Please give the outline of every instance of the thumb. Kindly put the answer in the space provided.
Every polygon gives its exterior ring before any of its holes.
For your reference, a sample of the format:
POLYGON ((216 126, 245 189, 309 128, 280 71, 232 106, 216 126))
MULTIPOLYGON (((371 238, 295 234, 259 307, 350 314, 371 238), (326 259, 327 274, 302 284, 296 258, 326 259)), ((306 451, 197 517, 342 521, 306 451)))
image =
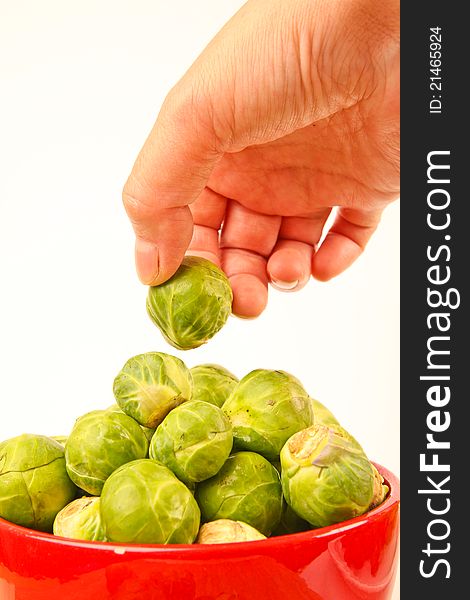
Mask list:
POLYGON ((221 155, 209 129, 203 125, 197 114, 204 114, 204 106, 196 102, 191 93, 187 99, 185 89, 192 90, 187 86, 178 85, 167 96, 154 126, 137 158, 123 191, 123 202, 136 234, 135 254, 137 271, 140 279, 145 285, 157 285, 167 280, 179 267, 192 237, 193 222, 189 206, 202 192, 213 168, 221 155))

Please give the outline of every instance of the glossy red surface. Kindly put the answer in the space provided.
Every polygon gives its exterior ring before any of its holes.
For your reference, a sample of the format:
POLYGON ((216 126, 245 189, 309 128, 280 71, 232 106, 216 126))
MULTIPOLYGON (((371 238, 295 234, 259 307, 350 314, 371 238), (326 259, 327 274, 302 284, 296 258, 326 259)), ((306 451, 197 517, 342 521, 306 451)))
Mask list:
POLYGON ((399 483, 396 477, 381 466, 377 466, 392 490, 383 504, 365 515, 337 525, 308 532, 253 542, 205 546, 132 546, 91 542, 79 542, 37 532, 14 525, 0 519, 0 600, 312 600, 386 600, 390 598, 394 584, 397 560, 399 524, 399 483))

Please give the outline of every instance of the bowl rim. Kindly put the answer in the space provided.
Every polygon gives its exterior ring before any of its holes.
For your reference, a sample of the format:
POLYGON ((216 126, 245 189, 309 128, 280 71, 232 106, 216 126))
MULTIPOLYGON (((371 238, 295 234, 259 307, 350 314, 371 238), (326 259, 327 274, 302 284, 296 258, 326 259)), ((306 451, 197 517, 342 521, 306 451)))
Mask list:
POLYGON ((251 554, 262 553, 266 550, 272 550, 290 544, 298 544, 307 543, 315 539, 332 537, 360 527, 364 527, 371 521, 379 519, 383 513, 387 513, 400 503, 400 483, 398 477, 381 465, 372 461, 390 489, 386 499, 377 507, 357 517, 335 524, 298 533, 282 535, 260 540, 232 543, 208 544, 135 544, 79 540, 58 536, 48 533, 38 531, 15 524, 0 518, 0 537, 3 531, 26 541, 31 540, 57 545, 64 547, 101 552, 113 553, 117 555, 132 554, 165 555, 168 559, 169 555, 195 558, 199 555, 207 559, 208 555, 215 553, 219 559, 221 554, 228 555, 233 553, 240 554, 249 550, 251 554))

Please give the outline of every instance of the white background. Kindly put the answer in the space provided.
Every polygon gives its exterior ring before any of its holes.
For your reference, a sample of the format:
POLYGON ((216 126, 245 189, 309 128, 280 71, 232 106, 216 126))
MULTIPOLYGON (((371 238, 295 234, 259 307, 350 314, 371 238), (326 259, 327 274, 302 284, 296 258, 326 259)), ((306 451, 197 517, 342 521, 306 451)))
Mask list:
POLYGON ((328 283, 311 282, 301 293, 285 294, 271 290, 268 310, 254 322, 233 318, 207 346, 184 354, 169 347, 145 314, 146 289, 138 283, 134 270, 132 233, 120 201, 121 188, 167 92, 221 26, 242 4, 241 0, 191 0, 63 1, 0 1, 0 440, 25 432, 66 435, 78 415, 113 403, 112 380, 129 356, 151 350, 175 353, 190 366, 204 362, 220 362, 240 377, 255 368, 279 368, 295 373, 311 394, 324 402, 360 441, 370 458, 399 474, 399 205, 390 206, 364 255, 345 274, 328 283))

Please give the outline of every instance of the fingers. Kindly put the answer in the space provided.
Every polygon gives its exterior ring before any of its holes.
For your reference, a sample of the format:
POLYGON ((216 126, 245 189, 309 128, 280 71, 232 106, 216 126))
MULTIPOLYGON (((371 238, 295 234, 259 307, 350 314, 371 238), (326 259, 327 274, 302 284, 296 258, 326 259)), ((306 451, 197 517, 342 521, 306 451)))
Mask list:
POLYGON ((309 280, 311 273, 311 264, 314 247, 320 239, 326 221, 330 212, 329 208, 323 208, 312 213, 307 217, 287 217, 283 219, 279 234, 279 239, 268 261, 267 268, 271 284, 277 289, 283 291, 295 291, 301 289, 309 280))
POLYGON ((268 278, 266 268, 266 259, 271 253, 276 243, 281 225, 281 217, 261 214, 251 210, 234 201, 230 201, 227 206, 220 239, 220 246, 222 250, 222 266, 230 281, 234 295, 233 308, 234 314, 243 317, 250 318, 258 316, 266 307, 268 295, 268 278))
POLYGON ((267 269, 270 280, 272 286, 281 291, 296 291, 304 287, 310 277, 312 255, 313 253, 313 246, 300 242, 289 240, 280 240, 276 246, 267 264, 267 269))
POLYGON ((222 196, 206 188, 191 208, 195 226, 189 252, 205 257, 222 266, 230 281, 234 294, 233 309, 234 314, 247 318, 257 317, 266 307, 268 296, 268 282, 278 289, 284 291, 300 290, 310 279, 312 255, 316 244, 319 240, 331 209, 321 209, 304 217, 290 217, 282 219, 276 216, 259 214, 234 201, 228 201, 222 196))
POLYGON ((212 261, 220 267, 221 263, 219 240, 219 231, 223 221, 227 202, 226 198, 206 187, 198 198, 190 207, 194 223, 193 234, 188 250, 188 254, 200 256, 212 261))
MULTIPOLYGON (((296 73, 296 52, 288 52, 288 59, 280 58, 280 77, 272 77, 272 67, 276 63, 273 48, 295 44, 291 33, 297 31, 297 13, 282 5, 272 8, 270 2, 246 3, 210 43, 166 99, 155 124, 134 166, 123 192, 124 204, 136 234, 136 262, 139 275, 143 283, 157 285, 170 277, 179 265, 192 237, 191 213, 187 208, 202 192, 215 165, 225 151, 239 151, 253 144, 268 142, 288 134, 320 117, 325 111, 320 102, 306 101, 306 96, 311 94, 310 76, 299 77, 299 94, 295 94, 290 78, 285 75, 291 60, 296 73), (255 40, 263 40, 263 45, 255 44, 255 40)), ((195 240, 205 235, 199 232, 195 240)), ((310 70, 307 62, 306 73, 310 70)))
POLYGON ((280 216, 261 214, 247 208, 232 199, 227 206, 224 223, 221 235, 221 248, 240 248, 254 252, 265 257, 269 256, 277 240, 282 220, 280 216))
POLYGON ((224 220, 227 202, 227 199, 223 196, 206 187, 190 208, 193 216, 193 220, 195 224, 204 226, 219 230, 224 220))
POLYGON ((205 257, 222 266, 229 279, 233 293, 233 314, 245 318, 257 317, 266 307, 268 296, 268 277, 266 269, 266 257, 270 255, 277 240, 281 223, 281 217, 260 214, 248 209, 234 201, 230 201, 206 187, 203 192, 190 208, 195 222, 189 253, 205 257))
POLYGON ((241 249, 226 249, 222 251, 222 267, 229 279, 233 293, 232 313, 243 318, 253 318, 259 316, 266 307, 268 298, 268 279, 266 269, 266 259, 255 253, 241 249))
POLYGON ((212 228, 199 225, 194 225, 192 237, 187 253, 188 255, 199 256, 209 260, 221 268, 221 261, 219 243, 218 231, 212 228))
POLYGON ((327 281, 344 271, 359 257, 376 228, 381 218, 382 209, 376 209, 367 211, 352 209, 338 209, 335 220, 319 249, 312 258, 312 276, 321 281, 327 281))

